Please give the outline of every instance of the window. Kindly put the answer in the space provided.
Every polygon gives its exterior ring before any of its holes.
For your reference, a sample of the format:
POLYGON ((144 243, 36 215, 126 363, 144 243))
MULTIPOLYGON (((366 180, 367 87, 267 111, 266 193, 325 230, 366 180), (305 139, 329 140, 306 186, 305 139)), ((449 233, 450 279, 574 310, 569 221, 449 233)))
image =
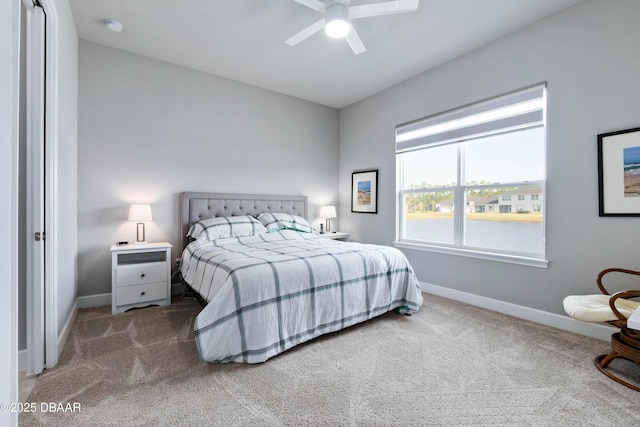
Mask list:
POLYGON ((540 266, 546 266, 544 238, 545 140, 545 85, 533 87, 397 127, 396 140, 398 207, 397 245, 540 266))

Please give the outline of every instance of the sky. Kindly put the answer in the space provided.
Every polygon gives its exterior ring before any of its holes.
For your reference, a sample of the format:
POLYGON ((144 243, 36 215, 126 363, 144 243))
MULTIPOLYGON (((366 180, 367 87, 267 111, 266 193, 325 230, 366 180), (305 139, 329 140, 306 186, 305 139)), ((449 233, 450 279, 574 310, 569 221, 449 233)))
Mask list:
MULTIPOLYGON (((499 135, 468 141, 465 145, 466 181, 501 183, 540 180, 545 180, 545 153, 544 128, 536 128, 522 131, 499 135)), ((457 160, 457 150, 455 144, 449 144, 420 152, 416 151, 402 154, 403 169, 405 176, 405 188, 413 184, 417 185, 426 182, 433 185, 448 185, 456 182, 457 160)), ((640 146, 637 154, 640 160, 640 146)))

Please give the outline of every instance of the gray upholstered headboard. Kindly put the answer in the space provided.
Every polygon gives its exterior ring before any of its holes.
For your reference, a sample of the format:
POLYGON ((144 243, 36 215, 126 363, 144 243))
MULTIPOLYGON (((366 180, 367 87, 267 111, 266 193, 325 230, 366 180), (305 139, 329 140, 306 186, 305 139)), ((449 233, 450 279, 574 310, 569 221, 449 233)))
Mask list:
POLYGON ((257 215, 264 212, 282 212, 297 215, 307 219, 307 196, 292 196, 270 195, 215 193, 193 192, 182 192, 181 197, 181 237, 183 250, 188 243, 187 233, 191 224, 199 220, 208 218, 241 215, 257 215))

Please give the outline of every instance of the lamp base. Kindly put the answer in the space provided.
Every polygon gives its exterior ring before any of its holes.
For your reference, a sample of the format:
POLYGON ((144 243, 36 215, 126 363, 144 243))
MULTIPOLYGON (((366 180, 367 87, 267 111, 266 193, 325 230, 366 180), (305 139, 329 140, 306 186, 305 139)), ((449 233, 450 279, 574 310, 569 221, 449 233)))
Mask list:
POLYGON ((139 222, 138 224, 137 222, 137 230, 136 235, 137 233, 136 240, 135 244, 146 244, 145 228, 145 224, 143 222, 139 222))

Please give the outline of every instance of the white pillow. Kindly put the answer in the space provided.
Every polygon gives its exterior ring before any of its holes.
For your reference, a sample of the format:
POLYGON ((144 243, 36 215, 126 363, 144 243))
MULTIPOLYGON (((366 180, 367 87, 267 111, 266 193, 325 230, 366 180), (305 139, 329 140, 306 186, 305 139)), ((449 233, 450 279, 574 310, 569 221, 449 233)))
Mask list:
POLYGON ((268 232, 278 231, 284 229, 290 229, 310 233, 315 233, 315 231, 308 222, 307 220, 299 216, 285 213, 263 213, 258 216, 258 220, 262 223, 268 232))
POLYGON ((223 238, 234 237, 250 236, 268 232, 259 220, 249 215, 241 215, 243 216, 217 217, 201 220, 193 224, 187 234, 187 236, 197 240, 213 240, 223 238))

